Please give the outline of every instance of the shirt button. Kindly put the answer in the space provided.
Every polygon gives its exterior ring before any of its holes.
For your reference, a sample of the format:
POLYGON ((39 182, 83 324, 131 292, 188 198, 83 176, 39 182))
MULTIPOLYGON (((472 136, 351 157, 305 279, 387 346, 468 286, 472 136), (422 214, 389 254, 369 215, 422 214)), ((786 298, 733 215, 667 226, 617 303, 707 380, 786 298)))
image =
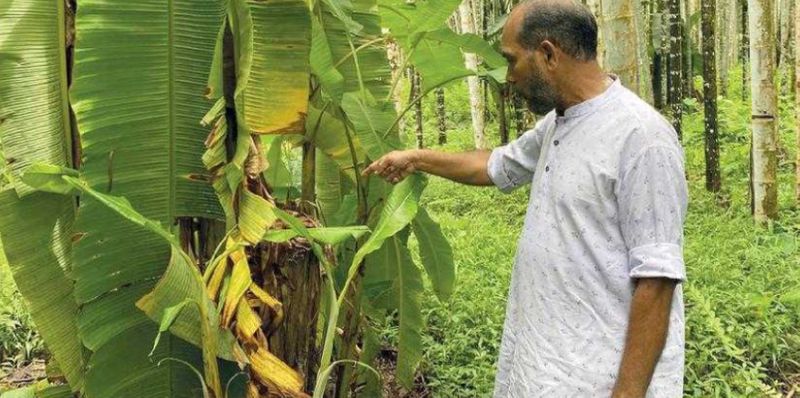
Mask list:
POLYGON ((549 172, 550 168, 549 165, 545 167, 545 171, 548 172, 549 172))
POLYGON ((555 140, 554 142, 554 146, 555 144, 556 146, 559 145, 559 140, 555 140))

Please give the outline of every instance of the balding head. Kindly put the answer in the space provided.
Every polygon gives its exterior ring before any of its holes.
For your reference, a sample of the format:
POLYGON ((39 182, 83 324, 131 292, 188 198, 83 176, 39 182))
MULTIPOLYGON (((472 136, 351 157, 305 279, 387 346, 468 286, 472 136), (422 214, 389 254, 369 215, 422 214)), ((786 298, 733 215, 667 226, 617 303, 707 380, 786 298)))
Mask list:
POLYGON ((591 61, 596 59, 597 51, 597 35, 598 29, 596 21, 591 12, 577 0, 526 0, 518 5, 511 13, 509 20, 517 32, 513 32, 519 45, 533 52, 545 39, 558 47, 563 52, 579 61, 591 61))

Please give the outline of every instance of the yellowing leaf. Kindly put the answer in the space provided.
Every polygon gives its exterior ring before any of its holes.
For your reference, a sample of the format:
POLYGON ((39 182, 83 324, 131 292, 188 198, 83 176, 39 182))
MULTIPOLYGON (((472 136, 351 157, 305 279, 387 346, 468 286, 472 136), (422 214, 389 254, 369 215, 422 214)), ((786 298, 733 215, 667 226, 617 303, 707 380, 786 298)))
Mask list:
POLYGON ((303 384, 303 380, 298 373, 277 357, 263 348, 259 348, 249 356, 252 371, 257 379, 263 383, 275 387, 283 393, 295 397, 307 397, 307 394, 302 392, 303 384))
POLYGON ((274 211, 275 207, 272 203, 261 197, 244 189, 242 193, 240 216, 239 217, 239 226, 243 238, 250 243, 256 243, 261 241, 267 228, 271 226, 277 218, 274 211))
POLYGON ((250 306, 245 298, 242 298, 237 305, 236 320, 236 325, 237 335, 240 339, 252 344, 257 344, 257 341, 253 337, 260 328, 261 326, 261 319, 250 306))
POLYGON ((311 46, 311 18, 308 6, 303 0, 274 0, 269 2, 259 1, 248 1, 253 24, 252 44, 253 46, 252 65, 244 95, 244 108, 247 125, 251 133, 260 134, 303 133, 309 94, 310 69, 309 54, 311 46))
POLYGON ((222 314, 221 323, 224 327, 228 327, 232 320, 239 302, 243 297, 247 289, 252 283, 249 266, 244 248, 242 248, 232 253, 230 257, 233 263, 233 269, 230 281, 226 295, 222 314))

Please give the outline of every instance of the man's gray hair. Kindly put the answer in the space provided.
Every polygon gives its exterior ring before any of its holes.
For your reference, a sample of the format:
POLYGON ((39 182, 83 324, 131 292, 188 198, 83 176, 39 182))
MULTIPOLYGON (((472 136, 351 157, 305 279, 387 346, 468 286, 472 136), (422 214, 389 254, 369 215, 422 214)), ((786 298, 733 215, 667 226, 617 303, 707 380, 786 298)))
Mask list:
POLYGON ((522 4, 524 15, 518 39, 521 45, 531 50, 535 49, 545 40, 550 41, 567 54, 580 61, 590 61, 596 59, 597 54, 598 28, 596 20, 594 16, 587 7, 575 0, 527 0, 522 4))

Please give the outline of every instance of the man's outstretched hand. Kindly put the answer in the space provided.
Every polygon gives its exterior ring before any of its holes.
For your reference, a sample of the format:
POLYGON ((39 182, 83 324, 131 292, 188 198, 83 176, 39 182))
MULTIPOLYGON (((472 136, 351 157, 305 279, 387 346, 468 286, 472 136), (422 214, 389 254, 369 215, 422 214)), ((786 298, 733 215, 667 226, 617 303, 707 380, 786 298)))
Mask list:
POLYGON ((417 160, 417 150, 401 150, 390 152, 375 161, 362 171, 362 175, 367 176, 371 174, 376 174, 383 178, 388 182, 394 184, 398 183, 417 170, 416 162, 417 160))

